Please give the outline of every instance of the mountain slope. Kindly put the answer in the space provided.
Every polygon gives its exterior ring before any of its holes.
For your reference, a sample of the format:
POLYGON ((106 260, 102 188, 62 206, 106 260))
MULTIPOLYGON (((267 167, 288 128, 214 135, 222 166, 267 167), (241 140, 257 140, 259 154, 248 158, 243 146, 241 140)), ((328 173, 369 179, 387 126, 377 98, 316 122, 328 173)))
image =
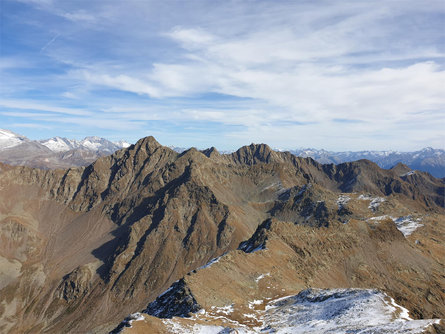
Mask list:
POLYGON ((437 299, 436 305, 443 303, 445 296, 438 285, 429 291, 435 282, 440 282, 441 266, 428 260, 427 252, 423 253, 410 244, 389 221, 374 226, 358 221, 328 229, 313 229, 305 226, 269 219, 261 225, 253 237, 242 247, 244 251, 231 252, 211 262, 206 266, 190 273, 174 284, 138 315, 137 320, 131 323, 132 328, 125 328, 125 323, 119 327, 124 333, 167 332, 199 332, 199 328, 215 333, 236 329, 243 333, 266 332, 327 333, 360 330, 375 333, 422 333, 427 326, 439 323, 443 310, 442 306, 425 306, 424 293, 430 294, 429 300, 437 299), (419 316, 437 320, 408 321, 419 316), (370 286, 380 290, 369 290, 370 286), (313 288, 330 289, 320 291, 313 288), (400 303, 411 310, 404 309, 400 303), (405 273, 408 268, 412 273, 405 273), (396 271, 390 268, 396 266, 396 271))
MULTIPOLYGON (((0 276, 0 301, 6 310, 0 316, 0 328, 5 332, 103 332, 112 329, 129 314, 143 309, 175 281, 220 255, 237 249, 240 243, 250 238, 261 223, 269 218, 290 222, 296 236, 302 227, 310 237, 312 231, 326 231, 344 249, 343 229, 356 228, 366 231, 376 224, 372 219, 387 215, 395 218, 416 215, 413 219, 421 219, 418 231, 428 231, 423 242, 431 246, 431 254, 425 255, 421 244, 414 243, 412 238, 420 233, 416 231, 407 239, 397 232, 396 223, 388 220, 390 236, 379 229, 374 233, 377 245, 390 245, 394 240, 410 253, 422 271, 416 273, 409 270, 400 282, 413 279, 413 287, 423 292, 427 289, 421 278, 430 273, 432 287, 444 282, 430 271, 440 269, 440 249, 431 238, 429 232, 436 223, 438 232, 443 231, 443 182, 423 173, 401 177, 398 170, 383 170, 373 163, 365 161, 336 165, 322 165, 311 159, 298 158, 289 153, 274 152, 266 145, 249 145, 229 155, 221 155, 215 150, 200 152, 194 149, 179 153, 161 145, 152 137, 146 137, 128 148, 99 159, 90 166, 57 171, 0 165, 0 215, 1 237, 14 243, 2 243, 0 259, 7 264, 8 271, 0 276)), ((442 317, 441 299, 429 298, 428 302, 416 303, 410 300, 400 300, 405 307, 412 305, 416 317, 429 316, 435 306, 442 317)), ((385 265, 374 270, 376 276, 388 270, 387 280, 375 281, 384 286, 398 275, 385 256, 381 260, 385 265)), ((314 260, 308 259, 307 268, 317 268, 325 250, 315 247, 310 251, 314 260)), ((373 254, 364 254, 362 263, 372 265, 373 254)), ((333 254, 332 264, 351 252, 333 254)), ((350 272, 345 271, 344 285, 351 285, 350 272)), ((400 272, 407 270, 412 263, 400 264, 400 272)), ((437 234, 435 240, 443 241, 442 234, 437 234)), ((395 291, 390 285, 384 291, 395 291)))

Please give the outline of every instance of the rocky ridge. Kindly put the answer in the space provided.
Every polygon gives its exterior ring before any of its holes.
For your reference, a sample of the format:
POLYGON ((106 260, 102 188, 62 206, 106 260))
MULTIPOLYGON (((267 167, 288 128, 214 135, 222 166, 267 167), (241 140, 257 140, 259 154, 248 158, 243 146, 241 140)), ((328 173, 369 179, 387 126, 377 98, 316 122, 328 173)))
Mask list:
MULTIPOLYGON (((434 273, 443 269, 440 244, 443 240, 444 186, 442 181, 422 172, 400 176, 400 169, 384 170, 366 160, 336 165, 322 165, 311 159, 298 158, 289 153, 275 152, 266 145, 249 145, 231 154, 219 154, 214 148, 203 152, 193 149, 178 153, 161 145, 152 137, 146 137, 128 148, 99 159, 90 166, 57 171, 0 165, 0 216, 1 238, 14 241, 13 245, 2 243, 0 255, 7 268, 0 278, 0 306, 0 328, 5 332, 102 332, 111 330, 130 313, 143 310, 174 282, 223 254, 248 254, 237 249, 242 242, 253 243, 252 235, 263 234, 266 249, 272 237, 267 230, 256 230, 262 222, 275 219, 271 226, 286 226, 286 232, 307 243, 306 247, 281 242, 279 248, 290 249, 294 265, 289 271, 278 272, 282 285, 296 292, 311 285, 328 268, 337 265, 342 269, 338 274, 341 280, 329 280, 331 287, 355 285, 351 277, 358 277, 359 287, 376 284, 391 295, 404 281, 414 279, 413 288, 431 298, 415 302, 413 295, 406 299, 396 298, 418 318, 436 315, 443 317, 443 294, 438 290, 444 279, 434 273), (375 250, 362 251, 361 260, 345 266, 339 259, 352 255, 347 237, 348 228, 352 238, 357 231, 362 231, 355 241, 358 246, 365 240, 375 246, 395 244, 412 254, 413 263, 399 260, 403 279, 392 283, 398 277, 392 266, 388 266, 390 250, 384 255, 375 269, 372 260, 375 250), (416 230, 408 239, 403 236, 393 221, 376 223, 368 219, 390 214, 399 217, 415 214, 422 218, 423 239, 416 230), (316 241, 319 233, 329 233, 322 240, 335 240, 342 252, 334 252, 331 259, 324 259, 329 250, 316 241), (364 265, 371 266, 374 280, 367 280, 365 273, 350 275, 364 265), (302 256, 310 251, 306 267, 297 266, 297 256, 302 256), (348 201, 339 206, 339 196, 350 196, 348 201), (382 197, 382 201, 369 208, 374 199, 382 197), (409 269, 414 262, 419 266, 414 272, 409 269), (433 238, 429 231, 435 228, 438 234, 433 238), (432 278, 426 285, 422 279, 427 276, 432 278), (388 270, 384 280, 376 279, 388 270), (299 272, 298 280, 292 279, 299 272)), ((211 303, 194 293, 198 304, 202 306, 211 303)), ((284 259, 276 255, 277 269, 284 259)), ((219 266, 222 260, 209 268, 219 266)), ((328 281, 319 281, 320 287, 328 281)), ((267 257, 258 262, 271 260, 267 257)))

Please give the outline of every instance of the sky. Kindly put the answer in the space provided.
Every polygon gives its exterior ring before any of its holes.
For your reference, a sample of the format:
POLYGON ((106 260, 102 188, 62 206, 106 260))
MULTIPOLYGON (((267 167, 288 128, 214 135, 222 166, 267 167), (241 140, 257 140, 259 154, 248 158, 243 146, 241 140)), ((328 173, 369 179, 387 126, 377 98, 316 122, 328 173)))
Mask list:
POLYGON ((252 143, 265 143, 275 148, 288 149, 307 147, 339 151, 352 150, 392 150, 413 151, 424 147, 445 148, 445 4, 443 0, 330 1, 184 0, 177 1, 161 0, 0 0, 0 126, 36 140, 56 136, 78 139, 92 135, 114 140, 124 139, 132 143, 151 134, 163 145, 204 148, 214 146, 222 150, 230 150, 252 143))

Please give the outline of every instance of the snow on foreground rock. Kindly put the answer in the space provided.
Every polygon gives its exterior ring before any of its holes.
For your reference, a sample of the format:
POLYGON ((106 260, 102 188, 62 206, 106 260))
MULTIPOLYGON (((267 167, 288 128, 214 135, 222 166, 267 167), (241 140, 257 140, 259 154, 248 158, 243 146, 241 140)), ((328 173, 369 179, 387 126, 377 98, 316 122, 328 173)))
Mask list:
POLYGON ((265 320, 272 332, 281 333, 344 333, 348 332, 361 333, 421 333, 424 328, 438 320, 413 320, 409 317, 408 310, 396 304, 392 298, 377 290, 347 289, 331 289, 327 290, 307 289, 295 296, 284 298, 267 306, 265 320))
POLYGON ((420 223, 421 219, 422 218, 414 218, 410 215, 396 218, 391 216, 386 215, 382 215, 384 216, 381 216, 369 218, 370 221, 378 222, 382 220, 389 219, 393 220, 396 225, 397 229, 402 232, 405 237, 409 236, 410 235, 418 228, 424 225, 420 223))
MULTIPOLYGON (((438 323, 439 319, 419 320, 412 320, 409 316, 408 310, 397 304, 392 298, 377 290, 367 289, 307 289, 296 295, 276 299, 261 305, 254 304, 259 307, 252 308, 243 314, 237 314, 236 305, 230 305, 231 311, 215 315, 216 307, 206 310, 202 309, 188 318, 182 318, 162 319, 162 323, 170 333, 254 333, 383 333, 421 333, 431 324, 438 323), (240 316, 245 318, 254 319, 258 325, 250 327, 237 320, 240 316)), ((143 321, 140 317, 132 323, 143 321)))

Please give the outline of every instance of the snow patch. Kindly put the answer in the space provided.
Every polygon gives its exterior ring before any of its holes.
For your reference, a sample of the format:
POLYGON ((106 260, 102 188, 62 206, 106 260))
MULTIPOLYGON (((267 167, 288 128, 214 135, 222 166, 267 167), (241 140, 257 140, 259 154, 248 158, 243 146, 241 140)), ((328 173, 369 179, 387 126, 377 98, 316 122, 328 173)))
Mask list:
POLYGON ((215 263, 219 262, 221 258, 225 255, 227 254, 225 253, 220 256, 212 259, 211 259, 208 263, 203 266, 200 267, 196 270, 200 270, 203 269, 208 268, 214 264, 215 263))
POLYGON ((359 200, 366 200, 370 201, 370 203, 368 207, 370 209, 373 211, 375 211, 379 208, 380 204, 386 201, 386 199, 382 197, 372 197, 368 195, 363 195, 363 194, 358 197, 359 200))
POLYGON ((390 219, 394 220, 394 218, 390 216, 386 215, 381 215, 383 216, 372 217, 367 220, 376 221, 381 221, 389 218, 390 219))
POLYGON ((374 199, 370 196, 361 194, 358 198, 360 200, 371 200, 374 199))
POLYGON ((418 228, 424 225, 420 223, 421 219, 421 218, 414 219, 411 215, 407 215, 409 216, 400 217, 395 219, 393 219, 398 229, 403 233, 405 237, 410 235, 418 228))
POLYGON ((337 200, 338 209, 340 210, 352 199, 349 196, 345 195, 340 195, 337 200))
POLYGON ((134 323, 132 322, 145 320, 144 316, 140 312, 136 312, 136 313, 131 314, 127 317, 125 319, 117 328, 110 333, 111 334, 118 334, 122 333, 125 328, 132 328, 132 324, 134 323))
POLYGON ((255 280, 257 283, 262 279, 268 276, 270 276, 270 273, 265 273, 267 274, 262 274, 258 276, 255 280))
POLYGON ((233 304, 225 306, 221 307, 218 307, 212 306, 212 311, 216 313, 222 313, 228 315, 234 312, 233 304))
POLYGON ((387 215, 382 215, 384 216, 380 216, 369 218, 368 221, 373 221, 378 222, 387 219, 391 219, 395 223, 398 230, 402 232, 405 237, 409 236, 410 235, 418 228, 424 225, 419 222, 421 222, 421 218, 413 218, 411 215, 399 217, 398 218, 387 215))
POLYGON ((378 198, 374 198, 370 203, 368 207, 370 209, 373 211, 376 211, 380 205, 382 203, 386 200, 385 199, 381 197, 376 197, 378 198))
POLYGON ((263 300, 254 300, 248 303, 249 310, 250 309, 254 309, 254 305, 261 305, 263 302, 263 300))
POLYGON ((411 320, 407 314, 407 310, 395 303, 393 299, 378 290, 346 289, 331 289, 327 290, 309 289, 301 292, 297 295, 283 298, 281 300, 272 302, 265 315, 265 321, 268 325, 266 333, 276 332, 281 333, 382 333, 422 333, 425 327, 438 320, 411 320))
POLYGON ((202 311, 193 314, 189 322, 178 321, 176 317, 162 320, 170 332, 175 333, 285 333, 391 333, 399 334, 406 333, 422 333, 428 325, 439 323, 440 319, 412 320, 409 316, 408 310, 396 303, 393 298, 378 290, 372 289, 306 289, 296 295, 288 296, 268 301, 265 310, 255 310, 253 305, 260 305, 266 301, 260 300, 254 300, 248 303, 250 312, 243 314, 243 318, 255 322, 254 327, 229 318, 233 311, 233 304, 221 307, 212 307, 208 312, 202 311), (205 322, 219 320, 220 326, 207 324, 205 322))

